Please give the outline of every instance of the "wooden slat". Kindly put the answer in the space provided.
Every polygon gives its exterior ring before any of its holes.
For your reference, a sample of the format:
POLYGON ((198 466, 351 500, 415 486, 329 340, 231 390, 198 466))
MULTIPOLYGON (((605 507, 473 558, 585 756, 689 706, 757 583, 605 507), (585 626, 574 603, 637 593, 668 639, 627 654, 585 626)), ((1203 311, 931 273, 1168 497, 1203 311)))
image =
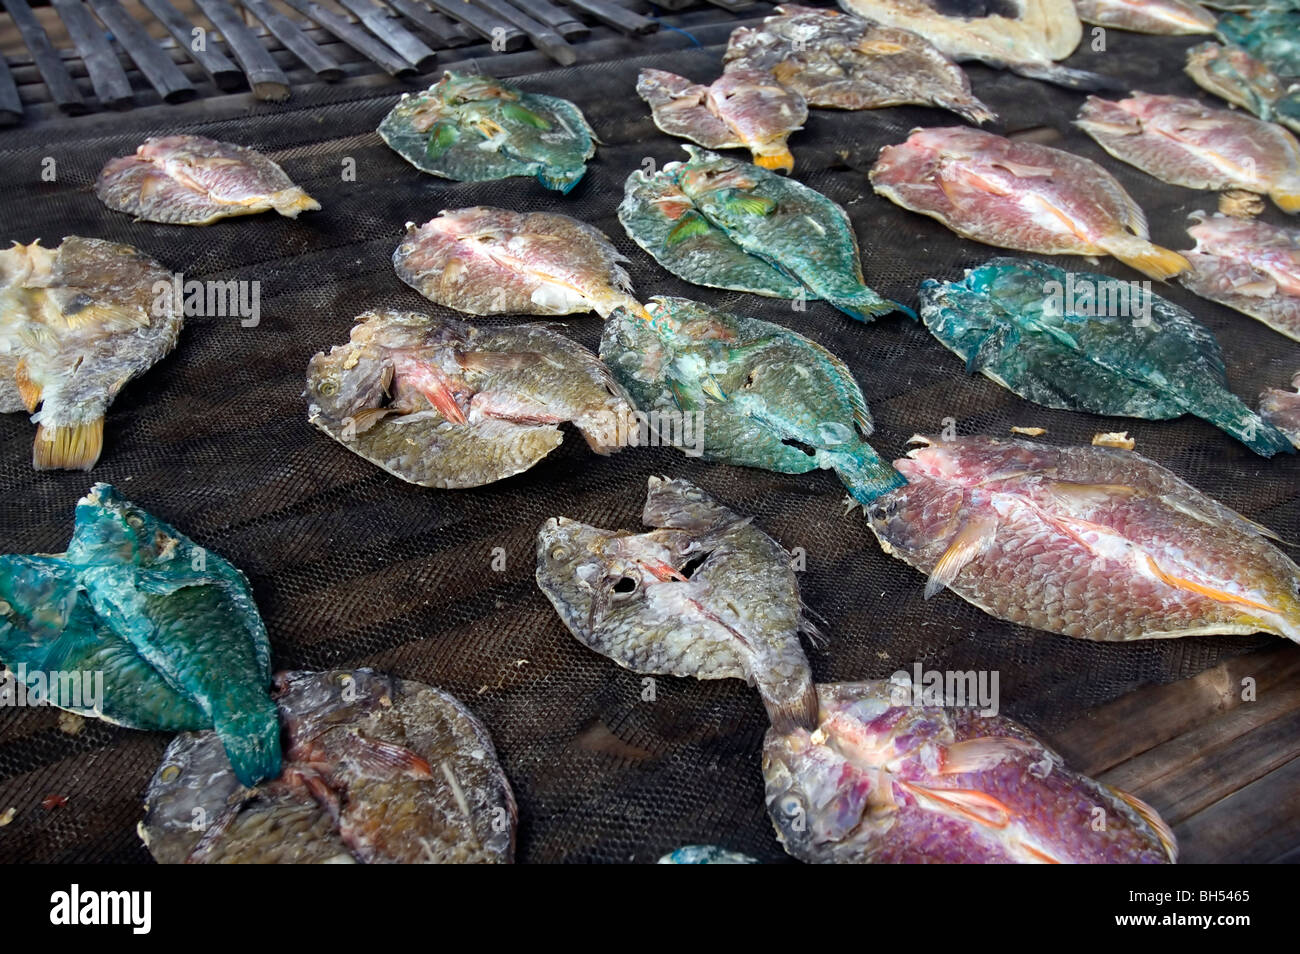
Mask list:
POLYGON ((405 59, 367 32, 338 15, 309 0, 284 0, 289 6, 310 19, 373 62, 392 76, 405 76, 413 74, 415 70, 405 59))
POLYGON ((442 47, 455 47, 473 40, 459 25, 446 17, 436 13, 414 0, 387 0, 388 5, 431 35, 442 47))
POLYGON ((18 28, 47 89, 55 103, 65 112, 72 114, 84 113, 88 108, 79 89, 45 31, 25 0, 3 0, 4 7, 18 28))
POLYGON ((1190 727, 1241 705, 1242 678, 1255 677, 1257 691, 1261 692, 1300 673, 1300 649, 1291 645, 1237 657, 1185 681, 1140 689, 1095 710, 1050 737, 1053 745, 1072 767, 1088 775, 1098 775, 1186 731, 1190 727))
POLYGON ((341 79, 344 73, 336 59, 318 46, 298 25, 264 0, 241 0, 242 5, 261 22, 280 43, 321 80, 331 82, 341 79))
POLYGON ((0 55, 0 125, 11 125, 21 121, 23 114, 23 108, 13 76, 3 55, 0 55))
POLYGON ((467 27, 486 40, 492 41, 496 35, 493 31, 500 30, 505 52, 522 49, 527 43, 529 37, 515 25, 486 10, 479 8, 467 0, 428 0, 431 7, 467 27))
POLYGON ((609 0, 564 0, 566 5, 590 15, 602 23, 627 35, 645 35, 658 31, 660 24, 656 21, 652 20, 609 0))
POLYGON ((205 42, 203 49, 196 49, 193 31, 197 26, 191 23, 167 0, 140 0, 144 7, 158 19, 176 40, 178 44, 211 78, 219 90, 232 91, 243 85, 244 75, 239 68, 215 47, 215 41, 211 46, 205 42))
POLYGON ((133 95, 130 83, 115 51, 89 12, 79 0, 51 0, 85 66, 96 96, 102 105, 119 109, 132 105, 133 95))
POLYGON ((273 101, 284 101, 290 96, 291 88, 287 77, 256 36, 243 21, 239 13, 225 0, 195 0, 199 8, 223 37, 246 74, 249 84, 258 99, 273 101))
POLYGON ((505 0, 472 0, 477 6, 513 24, 525 32, 537 48, 553 60, 565 66, 572 65, 577 59, 576 53, 561 35, 546 25, 525 14, 505 0))
POLYGON ((363 25, 394 50, 419 72, 427 72, 436 65, 436 53, 418 38, 405 29, 379 5, 372 0, 337 0, 358 18, 363 25))
POLYGON ((167 103, 179 103, 194 98, 197 94, 195 87, 152 37, 127 12, 117 0, 89 0, 92 9, 121 45, 145 77, 167 103))
POLYGON ((550 27, 567 40, 571 40, 584 38, 590 34, 590 29, 568 11, 551 3, 547 0, 507 0, 526 15, 550 27))
POLYGON ((1293 759, 1283 766, 1217 802, 1174 828, 1181 850, 1180 863, 1267 863, 1286 856, 1300 840, 1300 813, 1294 810, 1296 792, 1300 790, 1300 759, 1293 759))

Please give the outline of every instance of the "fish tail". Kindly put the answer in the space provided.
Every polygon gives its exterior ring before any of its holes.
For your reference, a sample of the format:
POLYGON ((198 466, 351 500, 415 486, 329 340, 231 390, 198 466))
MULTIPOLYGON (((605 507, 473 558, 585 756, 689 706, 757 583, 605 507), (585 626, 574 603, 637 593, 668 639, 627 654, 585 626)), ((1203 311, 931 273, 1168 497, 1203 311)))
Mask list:
POLYGON ((774 150, 769 146, 763 153, 755 152, 754 157, 755 164, 762 168, 772 171, 792 172, 794 167, 794 157, 788 147, 782 146, 778 150, 774 150))
POLYGON ((1083 70, 1068 68, 1055 63, 1017 63, 1006 65, 1010 70, 1020 75, 1072 89, 1099 92, 1128 93, 1129 88, 1128 84, 1105 75, 1083 70))
POLYGON ((280 725, 276 705, 268 698, 263 698, 250 708, 246 703, 229 712, 214 714, 214 728, 223 745, 236 775, 242 784, 250 787, 266 780, 278 777, 281 771, 280 725))
POLYGON ((1300 213, 1300 180, 1288 180, 1270 192, 1270 196, 1276 205, 1285 212, 1292 214, 1300 213))
POLYGON ((562 194, 568 194, 582 179, 586 170, 585 165, 574 172, 556 172, 545 167, 539 168, 536 177, 541 184, 547 188, 558 191, 562 194))
POLYGON ((1181 254, 1127 233, 1119 233, 1098 243, 1103 250, 1155 280, 1165 281, 1189 269, 1191 264, 1181 254))
POLYGON ((823 297, 828 303, 856 320, 866 323, 873 321, 876 316, 900 311, 912 318, 916 317, 914 310, 898 302, 883 298, 870 288, 862 286, 860 291, 851 297, 841 297, 828 294, 823 297))
MULTIPOLYGON (((819 700, 809 672, 795 687, 795 692, 783 691, 778 698, 772 687, 760 686, 760 692, 774 732, 784 735, 799 727, 812 732, 817 728, 819 721, 819 700)), ((784 684, 778 688, 789 690, 788 684, 784 684)))
POLYGON ((33 447, 33 467, 38 470, 64 469, 69 470, 88 470, 96 463, 102 451, 103 441, 103 416, 90 421, 67 425, 49 426, 38 424, 33 447))
POLYGON ((277 192, 273 198, 273 206, 279 214, 291 218, 296 218, 302 211, 315 211, 321 208, 320 203, 300 188, 295 187, 277 192))
POLYGON ((1239 440, 1256 453, 1266 458, 1270 458, 1280 453, 1294 453, 1296 448, 1287 435, 1275 426, 1247 409, 1245 415, 1240 413, 1212 420, 1218 427, 1239 440))

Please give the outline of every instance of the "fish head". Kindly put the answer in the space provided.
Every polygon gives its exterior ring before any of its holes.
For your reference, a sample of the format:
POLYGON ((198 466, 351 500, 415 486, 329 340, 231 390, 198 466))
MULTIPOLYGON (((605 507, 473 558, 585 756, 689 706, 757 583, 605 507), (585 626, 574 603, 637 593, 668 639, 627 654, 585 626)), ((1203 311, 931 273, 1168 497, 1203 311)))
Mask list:
POLYGON ((308 363, 307 394, 312 416, 345 428, 350 420, 358 432, 363 430, 386 404, 391 394, 394 372, 394 361, 379 349, 368 348, 354 341, 334 348, 328 353, 317 353, 308 363))
POLYGON ((970 487, 1020 474, 1050 469, 1051 447, 1026 441, 985 437, 942 439, 914 435, 908 443, 920 444, 908 451, 907 457, 895 461, 894 466, 910 480, 915 478, 932 480, 943 484, 970 487))
POLYGON ((605 530, 561 517, 548 519, 538 533, 536 580, 571 630, 585 638, 613 619, 635 616, 645 604, 647 590, 661 582, 681 578, 675 568, 687 559, 692 542, 681 533, 659 531, 643 534, 605 530))
POLYGON ((492 77, 478 74, 447 71, 435 86, 439 96, 445 102, 453 105, 473 101, 492 99, 514 101, 519 99, 519 93, 492 77))
POLYGON ((687 150, 691 153, 691 160, 678 170, 677 181, 683 193, 696 203, 729 190, 747 191, 757 186, 758 180, 754 174, 756 170, 752 165, 703 150, 698 150, 688 146, 687 150))
POLYGON ((420 227, 421 231, 460 241, 476 241, 482 245, 509 234, 509 226, 515 217, 513 213, 481 206, 444 211, 420 227))
POLYGON ((185 539, 170 526, 128 500, 112 484, 96 483, 88 494, 78 501, 75 511, 74 530, 67 552, 68 562, 77 565, 111 562, 148 566, 172 560, 185 539))

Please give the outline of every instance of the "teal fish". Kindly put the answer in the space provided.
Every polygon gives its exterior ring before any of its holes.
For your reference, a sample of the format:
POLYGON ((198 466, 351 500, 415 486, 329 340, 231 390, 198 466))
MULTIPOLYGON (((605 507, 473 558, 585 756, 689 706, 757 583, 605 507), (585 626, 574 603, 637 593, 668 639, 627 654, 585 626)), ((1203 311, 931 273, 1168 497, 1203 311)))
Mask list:
POLYGON ((49 674, 68 670, 104 674, 102 703, 88 712, 133 727, 157 729, 216 729, 240 781, 250 785, 280 772, 279 722, 268 692, 270 681, 270 646, 245 577, 229 563, 125 499, 112 485, 99 483, 77 505, 72 538, 66 553, 49 557, 7 556, 0 559, 6 618, 0 632, 0 657, 9 665, 25 662, 49 674))
POLYGON ((1268 66, 1239 47, 1207 42, 1188 49, 1185 72, 1202 88, 1252 113, 1263 120, 1281 123, 1296 132, 1300 132, 1300 87, 1289 84, 1276 75, 1268 66))
POLYGON ((646 306, 654 321, 649 323, 619 310, 605 324, 599 356, 664 438, 666 428, 684 437, 689 418, 696 448, 703 458, 784 473, 806 473, 819 468, 835 470, 856 501, 865 504, 906 482, 866 441, 874 428, 865 398, 847 366, 822 346, 782 326, 752 318, 729 314, 686 299, 657 297, 646 306))
POLYGON ((966 361, 968 371, 978 371, 1025 399, 1048 407, 1157 420, 1171 419, 1189 413, 1207 420, 1266 458, 1292 449, 1284 434, 1261 419, 1228 390, 1223 357, 1214 336, 1185 310, 1136 284, 1093 273, 1072 272, 1041 262, 1000 257, 969 271, 961 282, 924 281, 920 292, 922 320, 939 341, 966 361))
POLYGON ((1235 44, 1266 64, 1282 77, 1300 77, 1300 7, 1294 4, 1277 4, 1245 14, 1226 14, 1219 18, 1217 31, 1220 38, 1226 43, 1235 44))
POLYGON ((669 163, 656 173, 633 172, 628 178, 619 217, 630 237, 675 275, 698 284, 791 298, 821 298, 858 320, 869 321, 877 314, 909 308, 883 298, 865 284, 858 245, 848 216, 840 206, 801 183, 753 165, 685 145, 690 161, 669 163), (707 254, 684 253, 678 247, 695 238, 703 238, 707 254))
POLYGON ((688 845, 674 850, 659 859, 659 864, 757 864, 757 860, 749 856, 713 845, 688 845))
POLYGON ((485 181, 517 176, 534 176, 545 186, 567 194, 585 174, 585 162, 595 153, 594 134, 580 110, 568 100, 523 91, 490 77, 448 71, 437 83, 421 93, 403 96, 377 130, 386 143, 416 168, 438 176, 463 181, 485 181))

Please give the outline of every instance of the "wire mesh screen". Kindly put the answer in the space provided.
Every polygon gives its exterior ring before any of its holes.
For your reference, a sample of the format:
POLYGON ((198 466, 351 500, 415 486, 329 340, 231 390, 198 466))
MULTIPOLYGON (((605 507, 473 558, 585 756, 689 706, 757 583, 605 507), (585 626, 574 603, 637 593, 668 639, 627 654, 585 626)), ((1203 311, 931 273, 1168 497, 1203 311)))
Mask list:
MULTIPOLYGON (((369 666, 446 688, 467 703, 488 725, 520 802, 520 861, 648 861, 681 844, 712 841, 774 862, 784 857, 764 813, 758 753, 767 721, 756 693, 739 682, 659 678, 648 702, 641 678, 584 648, 566 631, 533 581, 535 531, 548 516, 563 515, 604 527, 637 528, 648 475, 685 476, 806 557, 801 593, 830 639, 806 650, 818 681, 881 677, 919 661, 928 668, 998 670, 1003 710, 1047 735, 1093 706, 1146 683, 1179 679, 1271 642, 1269 637, 1202 637, 1124 645, 1094 644, 999 623, 947 592, 923 602, 921 576, 880 551, 860 512, 845 514, 843 488, 829 471, 793 477, 706 463, 671 448, 633 448, 597 458, 576 435, 529 472, 484 488, 459 492, 422 489, 393 478, 308 426, 302 389, 310 355, 346 340, 354 316, 370 307, 439 310, 397 280, 389 260, 406 223, 472 204, 567 213, 596 225, 628 256, 637 293, 689 296, 796 328, 843 357, 859 378, 878 424, 874 444, 886 458, 900 457, 910 434, 939 432, 950 417, 958 432, 1006 435, 1012 425, 1046 427, 1048 442, 1087 443, 1095 432, 1128 429, 1140 451, 1289 540, 1300 539, 1296 460, 1265 461, 1195 417, 1162 423, 1105 418, 1033 407, 964 367, 919 325, 898 314, 863 327, 818 301, 797 312, 790 303, 687 286, 666 273, 626 237, 615 216, 625 175, 645 162, 683 158, 679 142, 659 133, 633 89, 639 67, 652 65, 706 81, 718 74, 726 27, 698 34, 705 46, 638 55, 519 78, 527 89, 575 99, 603 141, 584 181, 566 198, 524 178, 472 185, 419 175, 373 133, 397 93, 307 92, 288 106, 178 123, 181 111, 64 125, 0 137, 2 237, 51 244, 72 233, 132 244, 188 278, 261 281, 261 323, 244 328, 237 318, 191 320, 175 352, 125 389, 107 415, 105 455, 92 473, 34 473, 29 465, 33 429, 22 414, 0 418, 0 543, 9 552, 61 551, 70 533, 73 504, 94 479, 113 482, 132 499, 246 571, 271 635, 276 668, 369 666), (195 229, 147 224, 103 209, 90 189, 101 164, 161 132, 192 132, 263 149, 324 206, 294 222, 268 214, 195 229), (56 160, 55 181, 40 178, 45 157, 56 160)), ((0 861, 147 861, 135 832, 145 786, 169 738, 92 722, 69 734, 53 709, 0 709, 0 810, 17 809, 0 834, 0 861), (61 808, 41 807, 47 795, 66 796, 61 808)), ((903 140, 911 127, 959 122, 936 109, 903 108, 857 113, 816 110, 792 141, 798 178, 845 206, 858 233, 870 285, 911 304, 923 277, 951 278, 997 253, 874 196, 864 175, 880 146, 903 140)), ((1108 158, 1071 124, 1080 94, 973 66, 975 92, 1002 116, 1001 132, 1046 125, 1061 135, 1051 143, 1103 162, 1146 208, 1157 243, 1184 249, 1187 215, 1216 197, 1165 185, 1108 158)), ((1221 338, 1234 391, 1251 403, 1265 386, 1281 386, 1300 365, 1297 346, 1249 319, 1170 287, 1160 291, 1191 310, 1221 338)), ((1180 71, 1188 41, 1109 32, 1106 52, 1085 51, 1071 60, 1155 92, 1196 92, 1180 71)), ((567 319, 567 334, 595 349, 601 322, 595 315, 567 319)), ((1060 262, 1129 279, 1140 277, 1113 260, 1060 262)))

